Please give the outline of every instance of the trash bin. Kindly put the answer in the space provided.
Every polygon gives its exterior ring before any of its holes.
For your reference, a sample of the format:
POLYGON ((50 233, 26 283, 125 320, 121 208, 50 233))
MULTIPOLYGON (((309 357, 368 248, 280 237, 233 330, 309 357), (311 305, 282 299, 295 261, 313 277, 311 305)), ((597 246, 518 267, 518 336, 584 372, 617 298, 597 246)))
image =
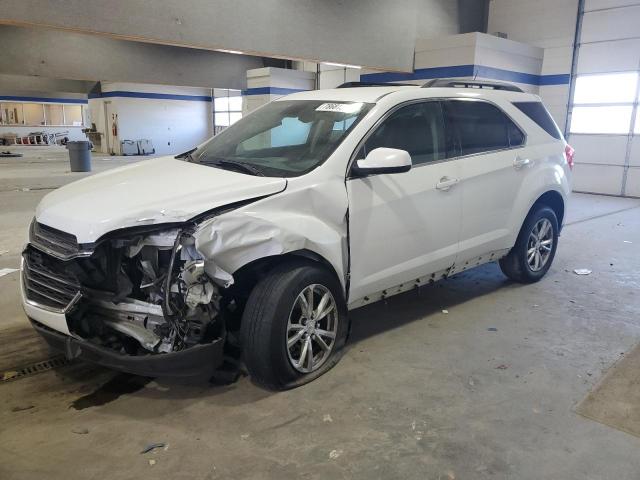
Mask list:
POLYGON ((69 152, 70 168, 72 172, 87 172, 91 171, 91 143, 88 141, 67 141, 66 147, 69 152))

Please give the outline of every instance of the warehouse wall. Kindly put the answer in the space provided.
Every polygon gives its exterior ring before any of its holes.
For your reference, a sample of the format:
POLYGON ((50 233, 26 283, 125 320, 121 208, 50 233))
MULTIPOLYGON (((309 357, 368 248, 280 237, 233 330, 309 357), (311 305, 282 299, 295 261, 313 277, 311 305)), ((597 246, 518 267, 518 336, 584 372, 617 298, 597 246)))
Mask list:
POLYGON ((162 15, 155 15, 148 0, 109 0, 103 1, 67 0, 61 9, 49 0, 4 0, 0 16, 0 23, 50 27, 75 31, 97 33, 114 37, 158 44, 188 46, 196 48, 237 50, 256 55, 315 61, 320 60, 406 71, 412 68, 413 48, 417 37, 459 33, 458 2, 454 0, 325 0, 263 0, 259 2, 252 0, 190 0, 162 4, 162 15))
POLYGON ((91 89, 96 82, 48 78, 40 76, 20 75, 15 75, 0 73, 0 95, 5 94, 9 91, 38 92, 66 92, 61 95, 68 93, 79 93, 85 96, 77 98, 86 98, 86 95, 91 89))
POLYGON ((471 33, 419 40, 415 48, 415 70, 411 73, 407 73, 362 71, 361 79, 366 82, 409 82, 420 85, 431 79, 438 78, 472 78, 505 81, 518 84, 523 90, 538 94, 541 84, 555 83, 559 80, 553 76, 541 75, 544 53, 544 49, 530 45, 481 33, 471 33))
POLYGON ((96 124, 97 130, 102 133, 105 141, 101 150, 106 153, 111 151, 120 155, 120 140, 151 139, 157 154, 177 154, 193 148, 209 138, 213 131, 212 123, 211 90, 202 88, 176 87, 158 85, 102 82, 101 87, 102 92, 89 99, 90 109, 90 121, 96 124), (112 131, 113 115, 117 115, 117 137, 113 138, 112 131), (105 126, 105 103, 107 107, 108 122, 105 126))
POLYGON ((578 6, 578 0, 491 0, 489 10, 488 33, 505 33, 509 39, 543 48, 544 52, 541 74, 550 78, 561 78, 564 80, 548 86, 544 81, 540 86, 539 93, 558 124, 564 129, 569 101, 570 80, 573 46, 578 6))
POLYGON ((282 96, 299 91, 307 90, 311 90, 315 88, 315 73, 303 70, 289 70, 278 68, 269 67, 265 68, 257 69, 247 71, 247 88, 242 92, 243 100, 243 114, 246 114, 267 103, 282 96))
POLYGON ((46 29, 28 28, 0 25, 0 72, 4 74, 31 76, 59 79, 146 83, 241 89, 245 87, 245 70, 264 66, 263 58, 200 50, 119 40, 102 36, 90 35, 46 29))

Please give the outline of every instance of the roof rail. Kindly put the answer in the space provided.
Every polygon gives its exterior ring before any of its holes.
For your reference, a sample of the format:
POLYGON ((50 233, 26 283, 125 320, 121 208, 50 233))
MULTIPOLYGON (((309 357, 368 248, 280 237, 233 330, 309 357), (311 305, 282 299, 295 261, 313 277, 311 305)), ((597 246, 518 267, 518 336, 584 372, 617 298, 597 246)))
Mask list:
POLYGON ((489 89, 525 93, 522 89, 515 85, 509 83, 492 81, 480 80, 450 79, 433 79, 422 85, 422 88, 470 88, 489 89))
POLYGON ((382 86, 386 87, 397 86, 418 86, 414 84, 402 83, 394 83, 372 82, 368 82, 350 81, 352 82, 347 82, 340 85, 335 88, 345 88, 368 87, 378 87, 382 86))

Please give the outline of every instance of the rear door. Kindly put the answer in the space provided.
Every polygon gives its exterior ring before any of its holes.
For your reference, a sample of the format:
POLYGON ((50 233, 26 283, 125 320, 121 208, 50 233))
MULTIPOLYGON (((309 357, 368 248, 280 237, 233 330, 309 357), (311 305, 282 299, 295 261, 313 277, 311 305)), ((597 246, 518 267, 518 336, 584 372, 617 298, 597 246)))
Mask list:
POLYGON ((462 191, 462 222, 460 236, 460 251, 456 263, 459 267, 485 254, 510 247, 511 235, 511 211, 523 181, 534 160, 526 144, 526 137, 522 130, 502 109, 490 102, 474 99, 457 99, 444 102, 447 126, 453 130, 460 160, 462 191))
POLYGON ((460 167, 457 161, 451 159, 451 141, 445 134, 441 102, 422 100, 403 105, 390 112, 365 140, 355 159, 364 158, 368 152, 380 147, 396 148, 408 151, 412 158, 413 168, 406 173, 373 175, 362 178, 348 178, 347 183, 349 202, 350 283, 350 306, 361 304, 364 297, 369 296, 370 301, 377 300, 385 289, 395 287, 405 290, 413 287, 419 277, 447 269, 453 265, 457 253, 461 213, 460 167))

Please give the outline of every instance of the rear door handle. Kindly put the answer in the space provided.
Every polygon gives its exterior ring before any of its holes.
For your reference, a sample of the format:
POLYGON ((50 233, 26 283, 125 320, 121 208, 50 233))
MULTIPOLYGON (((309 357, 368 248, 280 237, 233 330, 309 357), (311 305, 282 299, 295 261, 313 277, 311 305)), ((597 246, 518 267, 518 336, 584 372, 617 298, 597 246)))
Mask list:
POLYGON ((451 178, 446 176, 441 178, 439 182, 436 185, 436 189, 443 191, 447 191, 448 190, 454 186, 459 182, 459 178, 451 178))
POLYGON ((522 158, 518 157, 514 160, 513 164, 514 168, 519 169, 520 169, 531 164, 531 160, 528 158, 522 158))

